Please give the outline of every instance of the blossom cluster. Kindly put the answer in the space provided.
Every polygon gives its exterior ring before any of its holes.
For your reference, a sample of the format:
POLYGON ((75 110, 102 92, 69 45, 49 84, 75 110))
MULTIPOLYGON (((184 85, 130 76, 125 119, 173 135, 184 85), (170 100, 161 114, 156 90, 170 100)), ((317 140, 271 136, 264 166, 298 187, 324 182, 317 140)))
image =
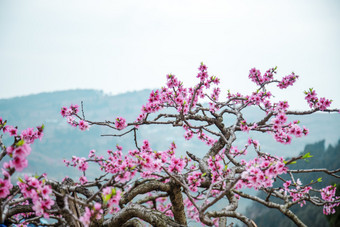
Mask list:
POLYGON ((266 82, 271 81, 273 78, 274 74, 276 74, 276 68, 272 68, 267 70, 265 74, 262 77, 260 70, 256 69, 257 68, 252 68, 249 72, 249 76, 248 76, 252 81, 253 82, 257 84, 257 85, 261 85, 266 82))
POLYGON ((269 91, 256 91, 258 92, 254 92, 250 95, 245 96, 246 101, 247 99, 248 105, 248 106, 253 105, 261 106, 261 105, 265 108, 270 108, 272 104, 271 105, 270 99, 272 96, 271 92, 269 91))
MULTIPOLYGON (((3 179, 0 178, 0 198, 10 198, 11 189, 13 188, 11 181, 11 176, 17 171, 19 172, 28 166, 27 158, 31 152, 31 144, 33 144, 36 139, 40 139, 43 137, 44 125, 36 127, 38 129, 29 128, 25 129, 19 135, 17 127, 6 125, 7 122, 0 117, 0 131, 2 131, 9 134, 9 136, 14 137, 14 143, 3 151, 11 159, 8 161, 3 163, 2 173, 3 175, 3 179)), ((20 194, 27 200, 23 200, 22 205, 27 205, 32 204, 32 208, 36 216, 43 216, 47 218, 49 217, 47 210, 51 209, 54 202, 51 197, 52 191, 51 186, 45 184, 45 180, 41 180, 36 177, 30 177, 25 175, 24 179, 19 178, 17 184, 20 190, 20 194)), ((27 214, 18 214, 13 218, 29 215, 27 214)))
POLYGON ((251 125, 248 125, 246 121, 247 120, 242 120, 240 123, 240 129, 244 132, 248 132, 253 129, 256 129, 257 128, 257 124, 255 123, 251 125))
POLYGON ((340 196, 335 196, 336 190, 336 189, 335 185, 330 185, 325 188, 321 189, 320 193, 323 200, 327 202, 326 203, 323 208, 323 213, 327 215, 336 213, 334 207, 339 206, 340 204, 335 202, 336 199, 340 199, 340 196))
POLYGON ((272 186, 274 181, 277 176, 287 172, 288 168, 285 166, 284 161, 282 157, 274 157, 267 155, 263 155, 247 162, 248 161, 242 160, 241 162, 245 167, 245 171, 242 172, 242 178, 238 182, 235 187, 235 189, 240 189, 244 187, 258 189, 262 188, 267 188, 272 186))
MULTIPOLYGON (((106 151, 108 155, 107 159, 102 156, 97 156, 93 150, 90 150, 89 159, 81 158, 73 156, 71 161, 64 161, 67 166, 77 167, 81 172, 86 171, 89 161, 97 162, 100 166, 100 170, 114 175, 117 182, 124 183, 134 178, 138 172, 143 177, 149 177, 157 179, 160 178, 154 173, 161 173, 163 169, 161 168, 167 168, 168 171, 172 173, 178 173, 182 171, 187 164, 188 160, 183 158, 175 158, 175 152, 176 146, 173 142, 167 151, 153 151, 150 146, 148 141, 144 140, 141 150, 130 150, 127 155, 123 155, 122 147, 117 145, 115 151, 110 150, 106 151)), ((83 175, 82 182, 86 181, 83 175)))
POLYGON ((310 91, 306 91, 304 92, 306 96, 305 98, 307 102, 308 103, 310 108, 320 109, 322 111, 326 110, 331 105, 332 101, 332 100, 327 99, 324 97, 319 98, 318 99, 317 94, 314 89, 313 90, 312 88, 308 90, 310 91))
POLYGON ((9 178, 1 179, 0 177, 0 198, 5 198, 10 194, 10 190, 14 187, 13 186, 11 183, 9 178))
POLYGON ((12 137, 16 137, 21 139, 25 141, 26 144, 33 144, 36 139, 40 139, 41 140, 43 136, 44 125, 40 126, 36 126, 37 130, 32 129, 34 128, 29 128, 25 129, 20 133, 22 134, 18 134, 18 128, 10 125, 6 125, 7 122, 5 121, 0 117, 0 132, 2 129, 3 133, 8 133, 8 135, 12 137))
POLYGON ((188 217, 193 220, 199 223, 200 223, 199 214, 198 210, 197 209, 189 199, 190 198, 185 198, 183 202, 185 207, 186 207, 188 217))
POLYGON ((119 130, 121 130, 127 127, 126 121, 125 119, 121 117, 117 117, 115 123, 115 127, 119 130))
POLYGON ((289 86, 293 85, 295 83, 299 76, 297 74, 296 76, 294 72, 293 73, 287 76, 283 77, 281 81, 279 82, 277 86, 281 89, 284 89, 288 87, 289 86))
POLYGON ((202 173, 198 171, 195 171, 189 174, 187 179, 188 181, 189 189, 193 192, 197 192, 198 190, 198 188, 204 180, 203 175, 202 173))
MULTIPOLYGON (((241 103, 247 101, 248 105, 252 105, 263 106, 266 110, 267 114, 271 113, 274 117, 271 118, 272 126, 268 128, 268 132, 272 133, 276 141, 285 144, 290 144, 292 140, 292 136, 299 137, 308 135, 309 131, 304 125, 302 128, 298 125, 300 121, 287 122, 288 119, 286 115, 289 105, 287 101, 281 101, 272 104, 269 99, 272 96, 270 92, 256 92, 249 96, 243 96, 239 94, 233 95, 229 93, 228 96, 235 99, 234 102, 237 103, 241 103)), ((259 126, 255 123, 249 123, 245 120, 241 120, 239 124, 240 131, 248 132, 252 130, 257 130, 259 126)))
POLYGON ((286 112, 279 112, 272 120, 272 129, 274 137, 276 141, 285 144, 290 144, 292 139, 292 134, 296 137, 300 137, 308 135, 309 131, 304 125, 302 128, 298 125, 299 121, 296 120, 287 124, 286 121, 287 121, 287 117, 285 113, 286 112))
MULTIPOLYGON (((183 84, 174 74, 169 74, 166 76, 167 80, 166 87, 162 87, 160 90, 152 91, 150 94, 147 104, 143 105, 141 110, 142 112, 137 118, 136 122, 142 123, 145 118, 147 114, 154 113, 159 111, 166 107, 172 107, 176 109, 178 113, 187 114, 193 108, 195 108, 199 100, 205 97, 204 89, 209 89, 211 84, 219 84, 220 80, 215 76, 209 76, 207 72, 207 67, 202 63, 199 68, 199 72, 196 77, 200 79, 198 84, 192 88, 184 88, 183 84)), ((219 88, 216 88, 212 96, 212 100, 217 101, 219 96, 220 91, 219 88)), ((212 109, 217 110, 218 106, 212 105, 212 109)))
POLYGON ((212 146, 217 140, 213 138, 208 136, 203 130, 199 129, 192 129, 189 125, 185 124, 184 123, 183 127, 185 131, 184 136, 185 140, 189 140, 193 138, 194 134, 196 134, 198 139, 206 144, 206 145, 211 146, 212 146))
POLYGON ((223 162, 224 156, 223 151, 224 153, 224 149, 220 151, 219 154, 215 155, 216 156, 209 157, 208 162, 209 169, 211 170, 211 179, 212 183, 218 182, 224 179, 229 173, 229 169, 225 168, 228 166, 224 166, 223 162))
POLYGON ((295 183, 296 184, 292 184, 290 180, 285 182, 283 185, 284 186, 284 190, 287 195, 288 192, 293 202, 295 202, 297 201, 301 208, 302 207, 306 204, 306 199, 310 197, 309 193, 312 188, 311 186, 306 186, 302 187, 302 183, 300 179, 298 178, 295 183), (292 186, 295 186, 295 188, 288 188, 292 186))
POLYGON ((34 177, 28 177, 26 174, 23 181, 23 179, 19 179, 19 182, 17 183, 24 198, 31 199, 33 203, 33 207, 32 207, 35 212, 36 216, 43 216, 46 218, 50 217, 47 211, 49 208, 50 210, 54 202, 51 197, 52 191, 51 186, 44 183, 44 180, 39 180, 38 178, 34 177))
POLYGON ((6 125, 6 121, 4 121, 0 116, 0 131, 7 133, 14 138, 14 143, 6 148, 6 154, 10 157, 9 161, 3 163, 2 173, 4 178, 0 180, 0 198, 4 198, 8 196, 13 186, 10 181, 11 181, 11 175, 16 171, 20 172, 28 166, 28 162, 27 158, 31 151, 30 145, 37 139, 41 139, 43 135, 44 126, 38 126, 36 130, 30 128, 23 130, 19 135, 17 128, 12 126, 6 125))
MULTIPOLYGON (((249 71, 249 76, 248 76, 252 81, 253 82, 260 86, 267 82, 273 81, 274 77, 274 74, 276 74, 276 68, 277 70, 276 66, 275 68, 268 69, 265 74, 264 73, 262 77, 259 69, 253 68, 249 71)), ((294 84, 298 78, 298 77, 300 77, 293 72, 291 74, 286 76, 281 79, 281 81, 278 81, 278 85, 277 85, 280 89, 284 89, 294 84)))
MULTIPOLYGON (((65 165, 67 166, 78 167, 78 169, 84 173, 85 173, 88 167, 88 163, 84 157, 81 158, 74 156, 73 155, 71 161, 64 160, 65 165)), ((84 175, 79 178, 80 185, 81 184, 86 184, 88 181, 85 175, 84 175)), ((91 150, 90 152, 90 154, 95 151, 91 150)))
POLYGON ((79 219, 85 227, 89 227, 92 219, 96 219, 98 220, 102 217, 103 211, 103 209, 101 209, 101 204, 99 203, 95 203, 92 209, 88 208, 90 207, 85 207, 85 211, 83 215, 79 219))
POLYGON ((102 192, 102 196, 104 203, 105 204, 106 204, 109 210, 109 214, 110 212, 112 214, 116 212, 120 209, 119 206, 119 201, 121 197, 121 190, 111 187, 105 187, 102 192))
POLYGON ((214 113, 220 109, 220 105, 217 103, 219 99, 219 96, 221 91, 219 87, 213 89, 213 94, 212 92, 211 99, 213 101, 209 102, 209 108, 210 112, 214 113))
POLYGON ((8 170, 10 173, 10 171, 13 167, 15 170, 20 172, 21 171, 28 166, 27 156, 30 154, 31 150, 31 149, 30 145, 25 143, 21 145, 17 143, 7 148, 7 155, 8 155, 13 158, 8 162, 10 163, 4 163, 4 168, 8 170))
POLYGON ((63 117, 65 118, 66 116, 67 121, 71 126, 75 127, 79 127, 80 130, 84 131, 89 129, 89 125, 87 121, 80 119, 78 122, 76 119, 77 115, 79 111, 79 107, 77 104, 72 104, 69 108, 65 107, 62 107, 60 112, 62 116, 63 117))

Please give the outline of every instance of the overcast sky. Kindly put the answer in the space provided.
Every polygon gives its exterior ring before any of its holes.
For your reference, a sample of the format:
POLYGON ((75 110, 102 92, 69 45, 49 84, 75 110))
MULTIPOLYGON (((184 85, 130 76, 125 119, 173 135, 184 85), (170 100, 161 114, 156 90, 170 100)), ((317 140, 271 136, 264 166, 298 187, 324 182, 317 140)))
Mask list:
POLYGON ((172 73, 179 77, 188 87, 196 82, 197 68, 202 60, 208 67, 208 73, 221 77, 222 95, 229 89, 249 94, 254 88, 248 77, 249 68, 256 67, 263 71, 271 67, 278 66, 278 76, 284 76, 294 71, 300 78, 295 87, 276 95, 291 101, 291 105, 298 108, 306 107, 302 91, 314 86, 319 95, 334 99, 334 107, 340 107, 340 74, 340 1, 334 0, 315 1, 310 0, 302 1, 199 1, 172 0, 118 1, 76 1, 72 0, 58 1, 19 1, 1 0, 0 5, 0 98, 5 98, 52 91, 81 88, 90 88, 103 90, 107 93, 114 94, 143 89, 161 87, 166 81, 165 77, 166 73, 172 73))

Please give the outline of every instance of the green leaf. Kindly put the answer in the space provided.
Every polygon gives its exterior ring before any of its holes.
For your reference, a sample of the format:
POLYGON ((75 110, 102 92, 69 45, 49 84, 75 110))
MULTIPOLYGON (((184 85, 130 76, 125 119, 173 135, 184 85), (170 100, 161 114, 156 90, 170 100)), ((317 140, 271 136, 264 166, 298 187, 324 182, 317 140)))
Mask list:
POLYGON ((113 194, 110 194, 106 195, 105 196, 103 195, 102 197, 105 204, 111 199, 112 195, 113 194))
POLYGON ((116 195, 116 188, 112 188, 112 194, 113 196, 116 195))
POLYGON ((17 142, 16 145, 18 147, 24 145, 25 141, 23 140, 21 140, 17 142))
POLYGON ((18 177, 18 180, 22 183, 24 183, 23 179, 20 177, 18 177))
POLYGON ((136 157, 140 160, 143 161, 144 160, 141 156, 137 155, 134 156, 136 157))
POLYGON ((321 177, 317 179, 317 182, 322 182, 322 177, 321 177))
POLYGON ((307 162, 309 162, 308 158, 314 157, 313 156, 312 154, 311 156, 309 152, 305 154, 302 158, 303 159, 307 162))
POLYGON ((303 159, 307 159, 312 157, 314 156, 310 155, 310 152, 306 153, 302 158, 303 159))
POLYGON ((207 175, 207 173, 203 173, 202 176, 203 177, 207 175))

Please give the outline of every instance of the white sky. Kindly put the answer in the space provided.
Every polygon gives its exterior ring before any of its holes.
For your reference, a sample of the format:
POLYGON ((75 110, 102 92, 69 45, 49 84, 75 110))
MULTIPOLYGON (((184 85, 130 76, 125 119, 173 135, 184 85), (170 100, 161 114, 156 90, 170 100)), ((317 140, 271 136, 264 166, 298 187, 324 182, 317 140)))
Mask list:
POLYGON ((263 72, 270 67, 278 66, 278 75, 283 76, 293 71, 300 76, 296 86, 283 93, 276 93, 291 101, 292 106, 298 108, 306 107, 302 91, 314 86, 319 95, 334 99, 333 107, 340 107, 339 75, 340 59, 340 2, 336 0, 274 1, 190 1, 182 0, 108 1, 104 0, 92 1, 61 0, 57 1, 19 1, 1 0, 0 8, 0 98, 5 98, 49 91, 83 88, 99 89, 112 94, 164 86, 166 73, 172 73, 179 77, 186 85, 193 85, 196 80, 197 69, 201 61, 207 64, 209 74, 221 77, 223 96, 228 88, 233 92, 249 93, 254 88, 248 77, 249 68, 256 67, 263 72))

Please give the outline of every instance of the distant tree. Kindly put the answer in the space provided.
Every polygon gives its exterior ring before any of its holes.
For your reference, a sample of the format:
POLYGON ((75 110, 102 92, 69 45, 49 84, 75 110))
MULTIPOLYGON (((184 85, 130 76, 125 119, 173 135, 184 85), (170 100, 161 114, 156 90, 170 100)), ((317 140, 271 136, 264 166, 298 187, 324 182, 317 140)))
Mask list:
MULTIPOLYGON (((142 108, 141 113, 134 122, 126 122, 125 118, 119 116, 112 120, 97 122, 86 119, 82 107, 80 114, 78 105, 73 104, 69 107, 62 107, 61 114, 69 124, 82 130, 88 130, 90 126, 107 127, 120 132, 109 136, 120 136, 133 135, 134 150, 124 151, 123 147, 117 145, 116 150, 108 150, 106 156, 99 155, 92 149, 87 157, 72 156, 71 160, 65 160, 65 164, 79 169, 83 174, 79 179, 64 178, 61 182, 49 179, 46 174, 22 177, 13 185, 11 179, 14 173, 21 171, 28 166, 27 158, 31 150, 30 145, 38 138, 42 137, 44 127, 30 128, 19 133, 16 127, 6 125, 6 121, 0 118, 0 130, 14 139, 13 143, 7 147, 1 142, 2 176, 0 180, 0 223, 15 224, 39 223, 41 217, 48 218, 53 226, 142 226, 145 222, 155 226, 191 226, 191 220, 210 226, 232 226, 232 219, 237 219, 248 226, 256 226, 255 222, 237 209, 240 197, 254 201, 276 210, 288 217, 298 226, 306 226, 290 208, 296 204, 304 206, 307 201, 317 206, 322 206, 324 214, 331 214, 339 204, 340 198, 335 195, 336 188, 334 184, 320 189, 312 188, 321 181, 318 177, 311 183, 301 182, 295 175, 299 173, 326 173, 337 178, 340 169, 330 170, 324 168, 299 170, 290 168, 293 163, 301 159, 305 160, 311 157, 309 153, 288 159, 262 152, 258 141, 250 137, 242 149, 235 146, 237 132, 247 133, 251 131, 271 134, 278 143, 289 144, 294 137, 301 137, 308 134, 308 128, 300 127, 298 119, 289 123, 287 116, 309 115, 319 111, 339 113, 339 109, 329 109, 332 100, 317 97, 315 90, 311 89, 305 92, 310 109, 305 111, 290 111, 288 101, 272 101, 273 96, 268 87, 274 83, 282 90, 294 84, 298 77, 293 73, 280 79, 275 79, 276 67, 268 70, 262 75, 258 69, 250 69, 249 78, 259 87, 249 95, 233 94, 229 91, 225 100, 220 100, 219 78, 208 75, 206 66, 202 63, 197 74, 198 82, 194 87, 187 88, 172 74, 167 75, 167 85, 151 93, 148 101, 142 108), (188 140, 195 136, 209 147, 203 157, 199 157, 192 151, 187 151, 185 157, 176 156, 176 143, 171 143, 169 149, 162 151, 155 151, 146 139, 140 145, 136 132, 139 128, 147 125, 180 127, 184 129, 184 137, 188 140), (264 117, 251 123, 244 118, 244 109, 255 106, 264 112, 264 117), (94 179, 87 179, 86 174, 89 164, 97 165, 103 173, 94 179), (246 193, 245 188, 262 191, 267 195, 265 199, 246 193), (248 152, 256 154, 256 159, 249 158, 248 152), (216 203, 223 204, 223 209, 216 209, 216 203), (280 181, 280 187, 273 186, 274 181, 280 181), (278 198, 279 202, 270 201, 271 196, 278 198), (284 179, 281 174, 288 174, 289 178, 284 179), (228 116, 235 120, 224 120, 228 116), (203 104, 208 100, 208 105, 203 104)), ((168 135, 175 137, 179 135, 168 135)))

